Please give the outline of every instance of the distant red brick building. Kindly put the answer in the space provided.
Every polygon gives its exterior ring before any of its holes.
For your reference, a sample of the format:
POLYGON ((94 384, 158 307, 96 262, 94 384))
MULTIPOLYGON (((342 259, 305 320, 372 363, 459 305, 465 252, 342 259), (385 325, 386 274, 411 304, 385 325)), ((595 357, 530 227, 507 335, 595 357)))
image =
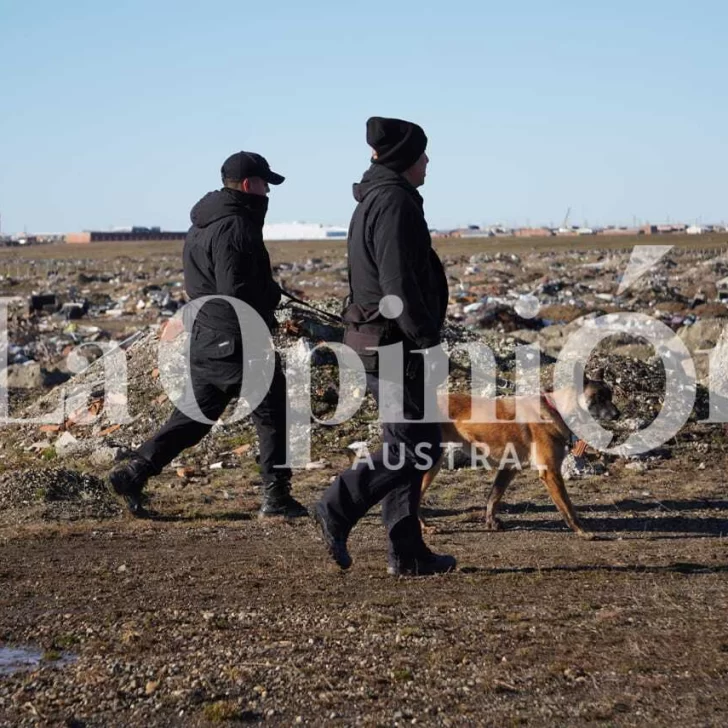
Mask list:
POLYGON ((65 239, 66 244, 87 244, 95 242, 119 242, 142 241, 180 241, 185 239, 187 232, 163 231, 158 228, 133 228, 129 231, 88 231, 66 234, 65 239))

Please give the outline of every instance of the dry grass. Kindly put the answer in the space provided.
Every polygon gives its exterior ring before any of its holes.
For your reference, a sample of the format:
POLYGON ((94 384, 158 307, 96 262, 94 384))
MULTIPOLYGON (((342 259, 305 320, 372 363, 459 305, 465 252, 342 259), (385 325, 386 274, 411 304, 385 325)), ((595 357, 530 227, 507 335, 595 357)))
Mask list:
MULTIPOLYGON (((440 253, 446 255, 469 255, 480 252, 536 252, 603 249, 608 250, 630 249, 635 245, 673 245, 692 250, 720 248, 728 246, 728 234, 711 234, 699 236, 677 235, 653 236, 607 236, 528 238, 505 237, 473 239, 447 238, 436 238, 433 243, 440 253)), ((182 242, 156 241, 134 241, 121 243, 102 242, 85 245, 58 244, 23 248, 0 248, 0 261, 37 260, 67 260, 83 258, 100 260, 126 257, 137 260, 147 260, 151 257, 160 256, 181 255, 182 242)), ((275 241, 266 243, 274 263, 312 257, 327 259, 341 258, 346 252, 346 242, 318 241, 275 241)))

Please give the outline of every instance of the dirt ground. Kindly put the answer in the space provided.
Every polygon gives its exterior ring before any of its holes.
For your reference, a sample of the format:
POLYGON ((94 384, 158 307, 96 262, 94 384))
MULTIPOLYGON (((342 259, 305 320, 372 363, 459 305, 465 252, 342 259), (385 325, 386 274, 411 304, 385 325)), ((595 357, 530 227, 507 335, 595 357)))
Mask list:
MULTIPOLYGON (((316 532, 309 522, 260 521, 256 516, 259 494, 254 462, 181 485, 173 472, 158 477, 150 490, 159 519, 138 522, 119 515, 101 520, 0 519, 0 646, 34 646, 44 652, 36 669, 0 675, 0 726, 206 726, 230 724, 403 726, 408 725, 722 726, 728 724, 728 500, 725 489, 728 436, 717 424, 709 448, 651 463, 646 473, 625 469, 625 462, 609 462, 609 475, 566 483, 573 501, 597 539, 582 541, 565 527, 534 472, 524 471, 505 495, 502 532, 486 532, 482 518, 490 477, 482 471, 455 470, 442 473, 428 494, 426 516, 437 531, 427 537, 433 549, 458 556, 458 572, 426 579, 394 579, 386 574, 386 540, 376 510, 364 519, 350 538, 353 568, 342 574, 328 563, 316 532)), ((310 506, 347 458, 331 452, 328 468, 296 473, 294 493, 310 506)), ((323 247, 312 244, 302 256, 319 255, 323 247)))
MULTIPOLYGON (((570 485, 573 499, 599 540, 584 542, 566 530, 532 472, 517 480, 507 498, 503 532, 486 532, 480 519, 485 486, 483 473, 449 472, 433 488, 428 514, 439 532, 429 537, 432 547, 458 556, 458 573, 429 579, 394 580, 385 573, 385 540, 376 513, 367 517, 351 538, 354 567, 344 575, 329 566, 315 532, 308 523, 261 522, 255 518, 257 490, 246 477, 177 492, 161 481, 153 491, 164 520, 153 522, 119 520, 4 529, 0 546, 1 612, 0 637, 6 644, 39 644, 50 656, 37 671, 0 677, 1 725, 157 725, 206 726, 229 720, 280 725, 661 725, 718 726, 726 723, 728 524, 724 455, 698 476, 694 467, 665 466, 645 474, 627 474, 570 485), (66 651, 75 656, 73 663, 55 668, 53 660, 66 651)), ((311 504, 329 473, 300 478, 296 493, 311 504)))

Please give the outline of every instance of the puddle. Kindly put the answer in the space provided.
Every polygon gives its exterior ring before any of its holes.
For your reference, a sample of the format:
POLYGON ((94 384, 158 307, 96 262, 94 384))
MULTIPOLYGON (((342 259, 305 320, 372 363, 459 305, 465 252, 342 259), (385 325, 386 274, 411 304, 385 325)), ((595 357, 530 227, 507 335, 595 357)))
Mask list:
POLYGON ((17 672, 34 669, 42 665, 65 666, 75 661, 76 657, 68 653, 49 653, 35 648, 19 647, 9 647, 0 645, 0 676, 13 674, 17 672))

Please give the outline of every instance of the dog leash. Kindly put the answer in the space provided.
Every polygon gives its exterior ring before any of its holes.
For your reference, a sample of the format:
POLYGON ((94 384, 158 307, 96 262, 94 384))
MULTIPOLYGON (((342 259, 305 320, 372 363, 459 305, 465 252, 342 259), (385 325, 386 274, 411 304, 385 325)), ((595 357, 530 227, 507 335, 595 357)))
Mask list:
POLYGON ((324 318, 334 323, 343 324, 343 320, 341 316, 327 312, 312 305, 281 288, 281 293, 291 301, 307 308, 315 312, 324 318))
MULTIPOLYGON (((333 323, 340 324, 344 323, 342 317, 328 312, 318 308, 299 298, 290 293, 281 287, 281 293, 291 301, 307 308, 333 323)), ((582 440, 577 440, 573 447, 573 451, 576 457, 582 457, 588 444, 582 440)), ((561 416, 557 408, 547 395, 543 395, 543 400, 548 409, 561 416)), ((469 368, 450 359, 449 364, 450 368, 465 372, 469 372, 469 368)))

